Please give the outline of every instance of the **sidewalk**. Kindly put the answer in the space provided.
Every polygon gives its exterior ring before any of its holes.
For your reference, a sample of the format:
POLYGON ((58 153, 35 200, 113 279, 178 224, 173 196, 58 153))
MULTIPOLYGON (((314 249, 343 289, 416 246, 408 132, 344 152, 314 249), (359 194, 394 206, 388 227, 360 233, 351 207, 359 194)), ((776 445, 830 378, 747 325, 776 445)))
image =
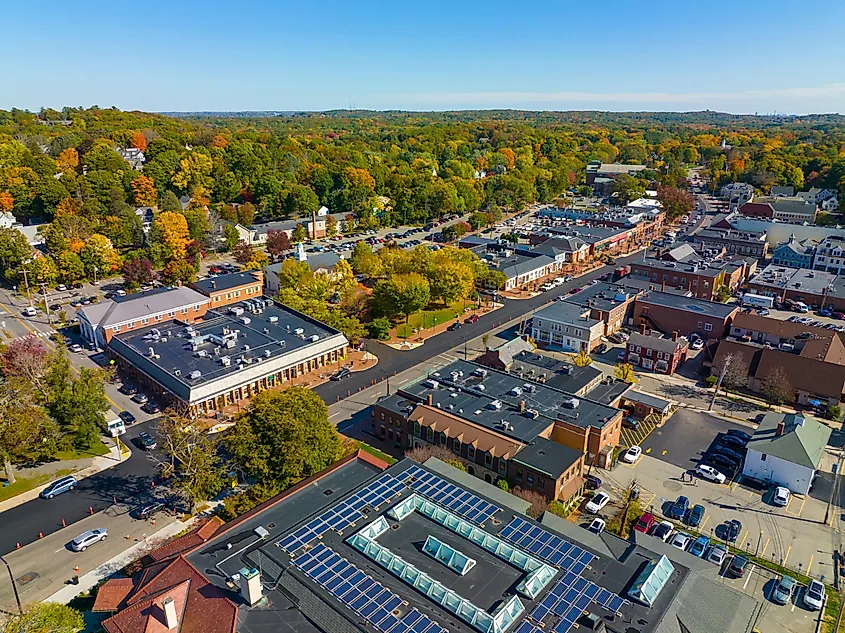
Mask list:
MULTIPOLYGON (((123 449, 123 456, 121 457, 118 449, 111 438, 104 438, 105 443, 112 445, 108 454, 101 456, 76 460, 52 462, 23 471, 16 470, 16 475, 23 477, 31 477, 45 474, 53 475, 61 470, 63 476, 72 474, 77 480, 86 478, 115 466, 131 457, 131 450, 126 443, 120 442, 123 449)), ((0 513, 28 502, 38 497, 41 491, 45 489, 55 477, 51 477, 48 481, 34 488, 17 495, 0 503, 0 513)))

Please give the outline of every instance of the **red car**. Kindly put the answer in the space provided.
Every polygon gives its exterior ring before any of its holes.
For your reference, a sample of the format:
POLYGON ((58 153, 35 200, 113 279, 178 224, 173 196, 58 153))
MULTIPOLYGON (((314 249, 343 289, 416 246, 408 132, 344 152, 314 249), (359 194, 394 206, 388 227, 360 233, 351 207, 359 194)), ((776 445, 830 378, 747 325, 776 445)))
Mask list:
POLYGON ((845 313, 839 312, 833 312, 831 316, 836 319, 840 320, 845 319, 845 313))
POLYGON ((477 322, 480 318, 478 315, 474 314, 465 319, 465 323, 473 323, 477 322))
POLYGON ((649 512, 644 512, 640 517, 634 527, 634 531, 635 530, 645 534, 648 534, 654 525, 656 521, 655 517, 649 512))
POLYGON ((569 294, 574 294, 579 292, 583 289, 579 287, 574 287, 576 288, 572 288, 569 292, 569 294))

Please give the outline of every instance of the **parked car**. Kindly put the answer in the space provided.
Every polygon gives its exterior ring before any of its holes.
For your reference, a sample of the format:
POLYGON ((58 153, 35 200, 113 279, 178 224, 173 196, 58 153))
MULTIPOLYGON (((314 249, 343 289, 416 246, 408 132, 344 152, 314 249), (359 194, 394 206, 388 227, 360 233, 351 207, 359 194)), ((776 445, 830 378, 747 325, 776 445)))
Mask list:
POLYGON ((668 541, 674 531, 674 527, 672 523, 668 521, 662 521, 653 529, 652 535, 664 541, 668 541))
POLYGON ((331 381, 340 381, 352 375, 350 369, 344 367, 332 375, 330 378, 331 381))
POLYGON ((595 490, 599 489, 602 485, 602 480, 594 475, 587 475, 585 478, 585 485, 588 490, 595 490))
POLYGON ((726 479, 725 475, 720 472, 711 466, 704 464, 699 464, 696 468, 696 473, 699 477, 721 484, 725 483, 726 479))
POLYGON ((625 462, 633 464, 639 459, 642 453, 642 447, 635 445, 629 448, 623 455, 621 459, 625 462))
POLYGON ((138 519, 144 519, 150 518, 161 511, 166 509, 166 504, 161 501, 154 501, 138 507, 135 513, 138 519))
POLYGON ((146 450, 153 450, 157 448, 157 442, 153 436, 146 432, 142 432, 138 434, 138 439, 142 446, 146 450))
POLYGON ((73 476, 65 476, 51 483, 40 493, 40 497, 46 499, 52 499, 54 496, 73 490, 76 486, 78 482, 73 476))
POLYGON ((689 508, 689 500, 686 496, 680 495, 669 509, 669 517, 676 520, 683 520, 689 508))
POLYGON ((690 545, 688 549, 689 553, 699 558, 703 558, 707 551, 711 541, 705 536, 701 535, 694 540, 690 545))
POLYGON ((466 319, 465 319, 464 323, 470 324, 475 323, 480 319, 479 315, 475 314, 472 315, 471 315, 466 319))
POLYGON ((750 441, 752 436, 748 433, 744 431, 737 429, 730 429, 725 433, 729 436, 738 437, 746 442, 750 441))
POLYGON ((788 488, 781 486, 775 488, 772 498, 773 504, 777 506, 784 507, 788 505, 791 497, 791 494, 788 488))
POLYGON ((747 442, 741 438, 737 436, 733 435, 723 435, 719 441, 721 445, 727 446, 736 450, 745 449, 747 442))
POLYGON ((722 454, 712 454, 707 457, 707 461, 713 464, 724 467, 726 469, 732 472, 736 471, 740 465, 736 461, 722 454))
POLYGON ((610 500, 610 498, 608 494, 602 491, 595 492, 595 494, 585 506, 586 511, 591 513, 596 514, 608 504, 610 500))
POLYGON ((649 512, 646 512, 641 515, 637 521, 634 526, 634 530, 635 530, 644 534, 648 534, 655 524, 656 519, 655 519, 654 515, 649 512))
POLYGON ((743 455, 729 447, 719 444, 713 450, 715 454, 723 455, 736 462, 741 463, 743 459, 743 455))
POLYGON ((734 555, 733 559, 728 567, 727 572, 736 578, 740 578, 744 576, 745 571, 749 564, 749 559, 744 556, 738 555, 734 555))
POLYGON ((588 529, 592 532, 599 534, 604 531, 606 525, 606 521, 596 516, 589 525, 588 529))
POLYGON ((690 347, 694 350, 698 350, 703 349, 704 345, 704 341, 701 339, 696 339, 691 343, 690 347))
POLYGON ((151 400, 141 407, 143 411, 149 414, 154 414, 160 412, 160 408, 158 404, 154 401, 151 400))
POLYGON ((596 348, 595 353, 600 355, 605 353, 609 350, 609 346, 605 343, 602 343, 596 348))
POLYGON ((137 393, 132 397, 132 401, 137 403, 140 404, 145 404, 148 402, 149 398, 145 394, 141 393, 137 393))
POLYGON ((136 416, 129 411, 124 411, 119 412, 118 417, 126 424, 133 424, 136 420, 136 416))
POLYGON ((737 540, 742 529, 742 523, 738 520, 734 519, 729 521, 725 525, 725 540, 730 542, 734 542, 737 540))
POLYGON ((617 356, 617 360, 620 362, 624 362, 626 358, 626 351, 627 350, 623 349, 618 352, 617 356))
POLYGON ((788 575, 784 575, 772 590, 771 599, 775 604, 784 605, 788 604, 797 583, 795 579, 788 575))
POLYGON ((135 395, 137 392, 137 388, 133 385, 129 383, 124 383, 119 390, 122 393, 126 395, 135 395))
POLYGON ((458 321, 453 322, 455 323, 450 324, 447 328, 448 331, 455 331, 462 327, 462 323, 458 321))
POLYGON ((704 558, 709 562, 713 563, 721 567, 727 555, 727 551, 725 547, 721 545, 716 545, 709 548, 704 558))
POLYGON ((815 611, 821 610, 824 601, 825 591, 824 585, 819 580, 811 580, 804 593, 803 602, 808 609, 815 611))
POLYGON ((68 347, 69 351, 76 353, 82 352, 83 351, 83 347, 79 344, 73 344, 68 347))
POLYGON ((80 552, 87 550, 88 547, 94 544, 106 539, 108 534, 106 528, 98 528, 96 529, 88 530, 84 532, 71 541, 70 546, 73 551, 80 552))
POLYGON ((704 506, 700 504, 695 504, 691 509, 688 516, 686 521, 689 526, 694 527, 698 527, 701 523, 704 518, 705 514, 705 510, 704 506))
POLYGON ((672 538, 669 544, 681 550, 685 550, 691 541, 692 539, 691 535, 683 532, 677 532, 672 538))
POLYGON ((639 421, 631 416, 624 416, 622 423, 622 427, 631 430, 635 431, 639 429, 639 421))

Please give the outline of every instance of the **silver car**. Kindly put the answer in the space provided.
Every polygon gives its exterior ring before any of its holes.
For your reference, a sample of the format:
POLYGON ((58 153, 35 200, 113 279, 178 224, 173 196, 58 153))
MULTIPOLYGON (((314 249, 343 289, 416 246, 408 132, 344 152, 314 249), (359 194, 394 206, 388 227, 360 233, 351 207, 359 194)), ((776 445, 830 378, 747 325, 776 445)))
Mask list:
POLYGON ((70 543, 71 549, 77 552, 85 551, 90 546, 107 538, 107 531, 104 527, 83 532, 70 543))

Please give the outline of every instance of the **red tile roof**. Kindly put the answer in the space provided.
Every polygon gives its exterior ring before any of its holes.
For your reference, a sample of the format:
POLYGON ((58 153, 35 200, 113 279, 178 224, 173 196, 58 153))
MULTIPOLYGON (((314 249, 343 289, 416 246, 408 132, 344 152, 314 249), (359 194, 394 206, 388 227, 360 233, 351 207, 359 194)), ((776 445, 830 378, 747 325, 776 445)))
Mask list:
POLYGON ((135 584, 135 588, 122 603, 123 609, 102 623, 108 633, 157 633, 168 630, 159 626, 163 617, 161 602, 170 596, 177 604, 177 613, 181 613, 179 633, 234 633, 237 619, 237 606, 225 597, 221 590, 207 581, 205 577, 185 559, 180 556, 155 564, 145 569, 135 584), (184 593, 184 599, 179 597, 184 593))
POLYGON ((98 589, 95 602, 92 608, 92 612, 110 612, 117 611, 119 607, 135 587, 135 582, 130 578, 118 578, 109 580, 98 589))
POLYGON ((147 560, 152 561, 159 561, 168 559, 185 553, 203 544, 211 538, 224 523, 218 516, 214 516, 202 525, 183 536, 166 543, 160 547, 153 550, 147 554, 147 560))

